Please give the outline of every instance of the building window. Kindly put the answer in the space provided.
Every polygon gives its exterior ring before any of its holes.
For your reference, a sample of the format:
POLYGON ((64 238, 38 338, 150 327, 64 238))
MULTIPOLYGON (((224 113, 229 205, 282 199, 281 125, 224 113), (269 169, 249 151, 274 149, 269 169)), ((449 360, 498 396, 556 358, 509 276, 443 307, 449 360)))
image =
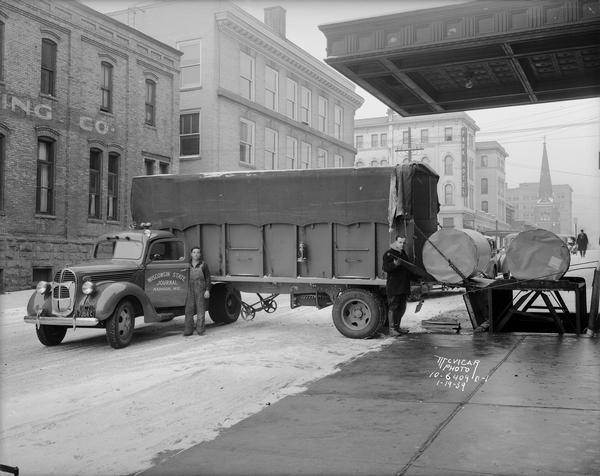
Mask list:
POLYGON ((444 131, 445 131, 444 134, 445 141, 452 141, 452 128, 450 127, 446 127, 444 131))
POLYGON ((274 170, 278 168, 277 164, 278 148, 278 135, 277 131, 271 129, 265 128, 265 168, 274 170))
POLYGON ((444 217, 442 220, 442 227, 445 228, 454 228, 454 217, 444 217))
POLYGON ((430 159, 426 156, 425 156, 421 159, 421 163, 422 162, 426 164, 430 164, 430 159))
POLYGON ((240 119, 240 154, 239 158, 240 162, 248 164, 254 164, 254 123, 244 119, 240 119))
POLYGON ((473 173, 474 165, 474 159, 470 158, 468 164, 469 168, 468 173, 469 179, 473 180, 474 176, 474 171, 473 173))
POLYGON ((254 100, 254 58, 249 55, 245 53, 240 51, 240 93, 243 98, 250 100, 254 100))
POLYGON ((321 96, 319 96, 318 107, 318 129, 320 132, 327 133, 328 111, 328 100, 321 96))
POLYGON ((375 159, 373 159, 370 164, 373 167, 377 167, 379 164, 377 160, 375 159))
MULTIPOLYGON (((1 82, 4 78, 4 23, 0 21, 0 80, 1 82)), ((0 283, 0 288, 1 290, 2 283, 0 283)))
POLYGON ((335 154, 334 159, 334 167, 340 168, 343 167, 343 156, 339 154, 335 154))
POLYGON ((451 156, 447 155, 444 159, 444 174, 447 175, 453 175, 453 160, 451 156))
POLYGON ((56 55, 57 47, 56 43, 48 39, 42 39, 41 56, 41 93, 53 96, 55 95, 56 63, 56 55))
POLYGON ((343 135, 343 109, 339 106, 335 105, 334 108, 334 137, 341 140, 343 135))
POLYGON ((482 155, 480 159, 480 163, 482 168, 487 168, 488 166, 488 156, 486 155, 482 155))
MULTIPOLYGON (((0 210, 4 210, 4 201, 5 179, 5 136, 2 134, 0 134, 0 210)), ((1 282, 0 287, 1 289, 1 282)))
POLYGON ((409 131, 403 131, 402 136, 402 143, 404 144, 408 144, 409 142, 409 131))
POLYGON ((444 201, 445 205, 452 205, 454 204, 454 200, 453 186, 450 184, 446 184, 444 187, 444 201))
POLYGON ((379 146, 378 139, 379 139, 378 134, 372 134, 371 137, 371 148, 376 148, 379 146))
POLYGON ((490 211, 488 209, 488 201, 482 201, 481 203, 481 207, 482 211, 486 212, 490 211))
POLYGON ((301 162, 300 167, 304 169, 308 169, 311 168, 312 150, 312 148, 310 144, 302 141, 301 146, 301 162))
POLYGON ((159 168, 159 174, 169 174, 169 163, 160 161, 158 162, 159 168))
POLYGON ((119 183, 119 161, 120 159, 119 154, 113 153, 109 153, 108 160, 107 191, 107 220, 118 220, 118 205, 119 183))
POLYGON ((287 169, 293 169, 296 167, 298 150, 297 149, 297 139, 293 138, 294 137, 287 136, 286 141, 286 153, 287 169))
POLYGON ((380 136, 380 146, 383 147, 387 147, 387 135, 386 133, 382 133, 380 136))
POLYGON ((363 167, 364 165, 362 161, 361 160, 357 160, 355 165, 357 166, 355 167, 363 167))
POLYGON ((302 86, 301 93, 301 122, 305 124, 310 126, 311 124, 312 106, 311 108, 312 98, 312 94, 310 90, 302 86))
POLYGON ((474 201, 474 187, 473 185, 469 185, 468 205, 470 209, 474 209, 475 204, 474 201))
POLYGON ((48 138, 38 138, 38 145, 37 173, 36 188, 36 212, 43 214, 53 214, 54 184, 55 142, 48 138))
POLYGON ((287 78, 286 103, 286 115, 290 118, 296 120, 297 116, 298 85, 293 79, 287 78))
POLYGON ((481 194, 488 194, 488 179, 486 178, 482 178, 481 181, 481 194))
POLYGON ((327 150, 321 148, 317 148, 317 162, 316 167, 319 168, 323 168, 327 167, 328 159, 328 154, 327 150))
POLYGON ((155 173, 155 161, 150 159, 144 159, 145 171, 145 175, 154 175, 155 173))
POLYGON ((357 135, 355 139, 356 147, 357 149, 361 149, 364 147, 363 136, 361 135, 357 135))
POLYGON ((471 149, 473 146, 474 141, 473 134, 469 134, 468 137, 468 145, 471 149))
POLYGON ((279 79, 278 81, 279 74, 277 71, 267 66, 265 69, 265 106, 270 109, 274 111, 278 111, 279 93, 278 87, 279 79))
POLYGON ((146 83, 146 89, 145 112, 145 124, 155 126, 155 116, 156 94, 156 84, 154 81, 147 79, 145 83, 146 83))
POLYGON ((200 140, 199 125, 200 113, 194 113, 180 114, 180 156, 186 157, 187 156, 196 156, 200 155, 200 140))
POLYGON ((100 218, 100 204, 101 182, 102 160, 102 152, 97 149, 90 149, 89 166, 89 189, 88 212, 88 217, 93 218, 100 218))
POLYGON ((428 129, 421 129, 420 133, 421 137, 421 142, 422 144, 426 144, 429 142, 428 129))
POLYGON ((180 81, 181 89, 199 87, 202 85, 201 78, 201 40, 196 39, 177 43, 177 47, 183 54, 180 61, 180 81))
POLYGON ((388 163, 387 158, 386 160, 385 158, 381 160, 380 165, 383 166, 388 166, 388 163))
POLYGON ((102 78, 101 89, 101 110, 107 112, 111 112, 112 110, 113 79, 113 67, 110 63, 102 62, 101 65, 102 78))

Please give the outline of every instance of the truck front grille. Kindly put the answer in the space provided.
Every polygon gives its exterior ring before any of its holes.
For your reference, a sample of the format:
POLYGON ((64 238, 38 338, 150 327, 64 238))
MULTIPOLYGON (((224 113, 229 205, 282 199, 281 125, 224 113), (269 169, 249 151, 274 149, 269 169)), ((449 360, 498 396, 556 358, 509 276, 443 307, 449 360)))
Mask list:
POLYGON ((68 269, 64 269, 59 271, 55 274, 54 285, 52 292, 52 306, 53 312, 62 315, 70 314, 74 305, 77 281, 74 272, 68 269))

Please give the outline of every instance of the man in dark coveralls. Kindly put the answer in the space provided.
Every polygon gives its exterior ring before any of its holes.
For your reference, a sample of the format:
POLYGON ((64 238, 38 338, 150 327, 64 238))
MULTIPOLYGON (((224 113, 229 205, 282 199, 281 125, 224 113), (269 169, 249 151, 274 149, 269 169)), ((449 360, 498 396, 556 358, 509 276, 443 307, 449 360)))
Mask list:
POLYGON ((398 336, 409 333, 409 330, 400 328, 400 322, 406 310, 407 304, 407 299, 410 292, 410 278, 412 274, 407 267, 405 267, 401 260, 409 262, 409 258, 404 250, 405 241, 404 237, 398 236, 387 251, 383 254, 383 263, 382 268, 387 273, 386 290, 388 306, 388 320, 390 331, 390 336, 398 336))

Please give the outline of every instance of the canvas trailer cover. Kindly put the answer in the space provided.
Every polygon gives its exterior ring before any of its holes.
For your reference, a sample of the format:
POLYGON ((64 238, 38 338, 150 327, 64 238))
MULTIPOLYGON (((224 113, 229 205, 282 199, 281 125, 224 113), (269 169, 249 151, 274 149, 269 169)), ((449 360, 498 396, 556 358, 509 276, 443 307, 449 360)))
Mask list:
POLYGON ((426 164, 413 163, 397 167, 355 168, 238 172, 203 174, 142 176, 133 178, 131 200, 132 218, 137 225, 150 222, 153 229, 167 229, 186 239, 188 246, 199 245, 213 275, 226 281, 250 282, 264 276, 271 280, 292 282, 297 278, 312 278, 322 282, 332 279, 357 280, 364 283, 382 282, 381 258, 395 234, 406 235, 409 253, 417 264, 422 264, 421 253, 425 238, 437 230, 437 187, 438 175, 426 164))

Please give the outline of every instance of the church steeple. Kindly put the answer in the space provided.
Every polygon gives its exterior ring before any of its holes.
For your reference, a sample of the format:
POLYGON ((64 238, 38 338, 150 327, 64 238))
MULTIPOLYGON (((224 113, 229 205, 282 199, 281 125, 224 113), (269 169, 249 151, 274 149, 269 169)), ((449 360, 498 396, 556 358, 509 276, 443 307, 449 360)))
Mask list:
POLYGON ((539 184, 538 197, 538 203, 551 202, 553 201, 553 195, 552 184, 547 153, 545 137, 544 138, 541 171, 539 184))

